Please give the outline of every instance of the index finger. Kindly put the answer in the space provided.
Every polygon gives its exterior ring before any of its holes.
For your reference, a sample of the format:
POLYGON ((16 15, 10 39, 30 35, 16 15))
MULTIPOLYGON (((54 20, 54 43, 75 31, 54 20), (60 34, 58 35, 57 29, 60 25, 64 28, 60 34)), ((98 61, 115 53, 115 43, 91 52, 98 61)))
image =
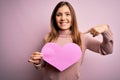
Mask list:
POLYGON ((87 30, 87 31, 82 34, 85 34, 90 33, 90 30, 92 29, 87 30))
POLYGON ((32 55, 40 55, 40 52, 33 52, 32 55))

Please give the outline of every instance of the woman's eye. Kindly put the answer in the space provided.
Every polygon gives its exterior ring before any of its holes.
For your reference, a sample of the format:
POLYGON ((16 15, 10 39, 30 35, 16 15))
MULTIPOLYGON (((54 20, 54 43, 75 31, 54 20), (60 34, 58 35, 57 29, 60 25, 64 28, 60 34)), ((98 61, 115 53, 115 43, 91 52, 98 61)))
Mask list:
POLYGON ((70 16, 72 14, 68 13, 67 12, 66 16, 70 16))
POLYGON ((65 15, 69 15, 71 14, 67 14, 65 15))
POLYGON ((61 14, 56 14, 56 16, 61 16, 61 14))

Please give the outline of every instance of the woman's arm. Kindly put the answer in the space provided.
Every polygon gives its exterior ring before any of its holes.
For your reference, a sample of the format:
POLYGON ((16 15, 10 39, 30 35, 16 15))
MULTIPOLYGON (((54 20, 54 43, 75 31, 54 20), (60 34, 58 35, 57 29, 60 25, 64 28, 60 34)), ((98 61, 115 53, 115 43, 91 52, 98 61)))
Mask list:
MULTIPOLYGON (((31 55, 29 60, 28 61, 28 62, 33 63, 34 67, 38 70, 40 70, 45 67, 46 63, 42 58, 43 56, 41 52, 33 52, 31 55)), ((45 38, 44 38, 42 46, 44 46, 46 42, 46 35, 45 38)))
POLYGON ((46 62, 45 61, 41 59, 41 62, 38 64, 33 64, 37 70, 40 70, 45 67, 46 62))
POLYGON ((99 25, 101 26, 96 26, 92 28, 88 31, 90 33, 94 36, 92 37, 98 36, 96 35, 101 34, 103 37, 103 41, 101 42, 95 39, 88 36, 85 38, 86 42, 85 40, 86 44, 86 48, 95 52, 100 53, 103 55, 105 55, 109 54, 113 52, 113 35, 111 31, 109 26, 107 25, 99 25))

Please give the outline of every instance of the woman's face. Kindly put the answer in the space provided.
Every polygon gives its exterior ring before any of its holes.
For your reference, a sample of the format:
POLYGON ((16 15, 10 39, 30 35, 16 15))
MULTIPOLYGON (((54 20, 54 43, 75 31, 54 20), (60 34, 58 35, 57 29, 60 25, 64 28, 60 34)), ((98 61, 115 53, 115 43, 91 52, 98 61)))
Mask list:
POLYGON ((71 14, 68 6, 67 5, 63 5, 65 6, 60 7, 57 12, 56 15, 56 22, 58 26, 61 30, 65 30, 70 29, 71 25, 72 20, 71 22, 72 18, 71 20, 71 14))

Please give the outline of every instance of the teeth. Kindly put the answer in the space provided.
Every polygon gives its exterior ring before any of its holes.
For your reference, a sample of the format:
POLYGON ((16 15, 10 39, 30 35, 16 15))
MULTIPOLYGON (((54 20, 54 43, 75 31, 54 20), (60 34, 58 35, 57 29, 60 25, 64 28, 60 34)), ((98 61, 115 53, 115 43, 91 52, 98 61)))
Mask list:
POLYGON ((66 25, 68 23, 64 22, 61 22, 61 25, 66 25))
POLYGON ((67 23, 62 23, 64 25, 67 23))

